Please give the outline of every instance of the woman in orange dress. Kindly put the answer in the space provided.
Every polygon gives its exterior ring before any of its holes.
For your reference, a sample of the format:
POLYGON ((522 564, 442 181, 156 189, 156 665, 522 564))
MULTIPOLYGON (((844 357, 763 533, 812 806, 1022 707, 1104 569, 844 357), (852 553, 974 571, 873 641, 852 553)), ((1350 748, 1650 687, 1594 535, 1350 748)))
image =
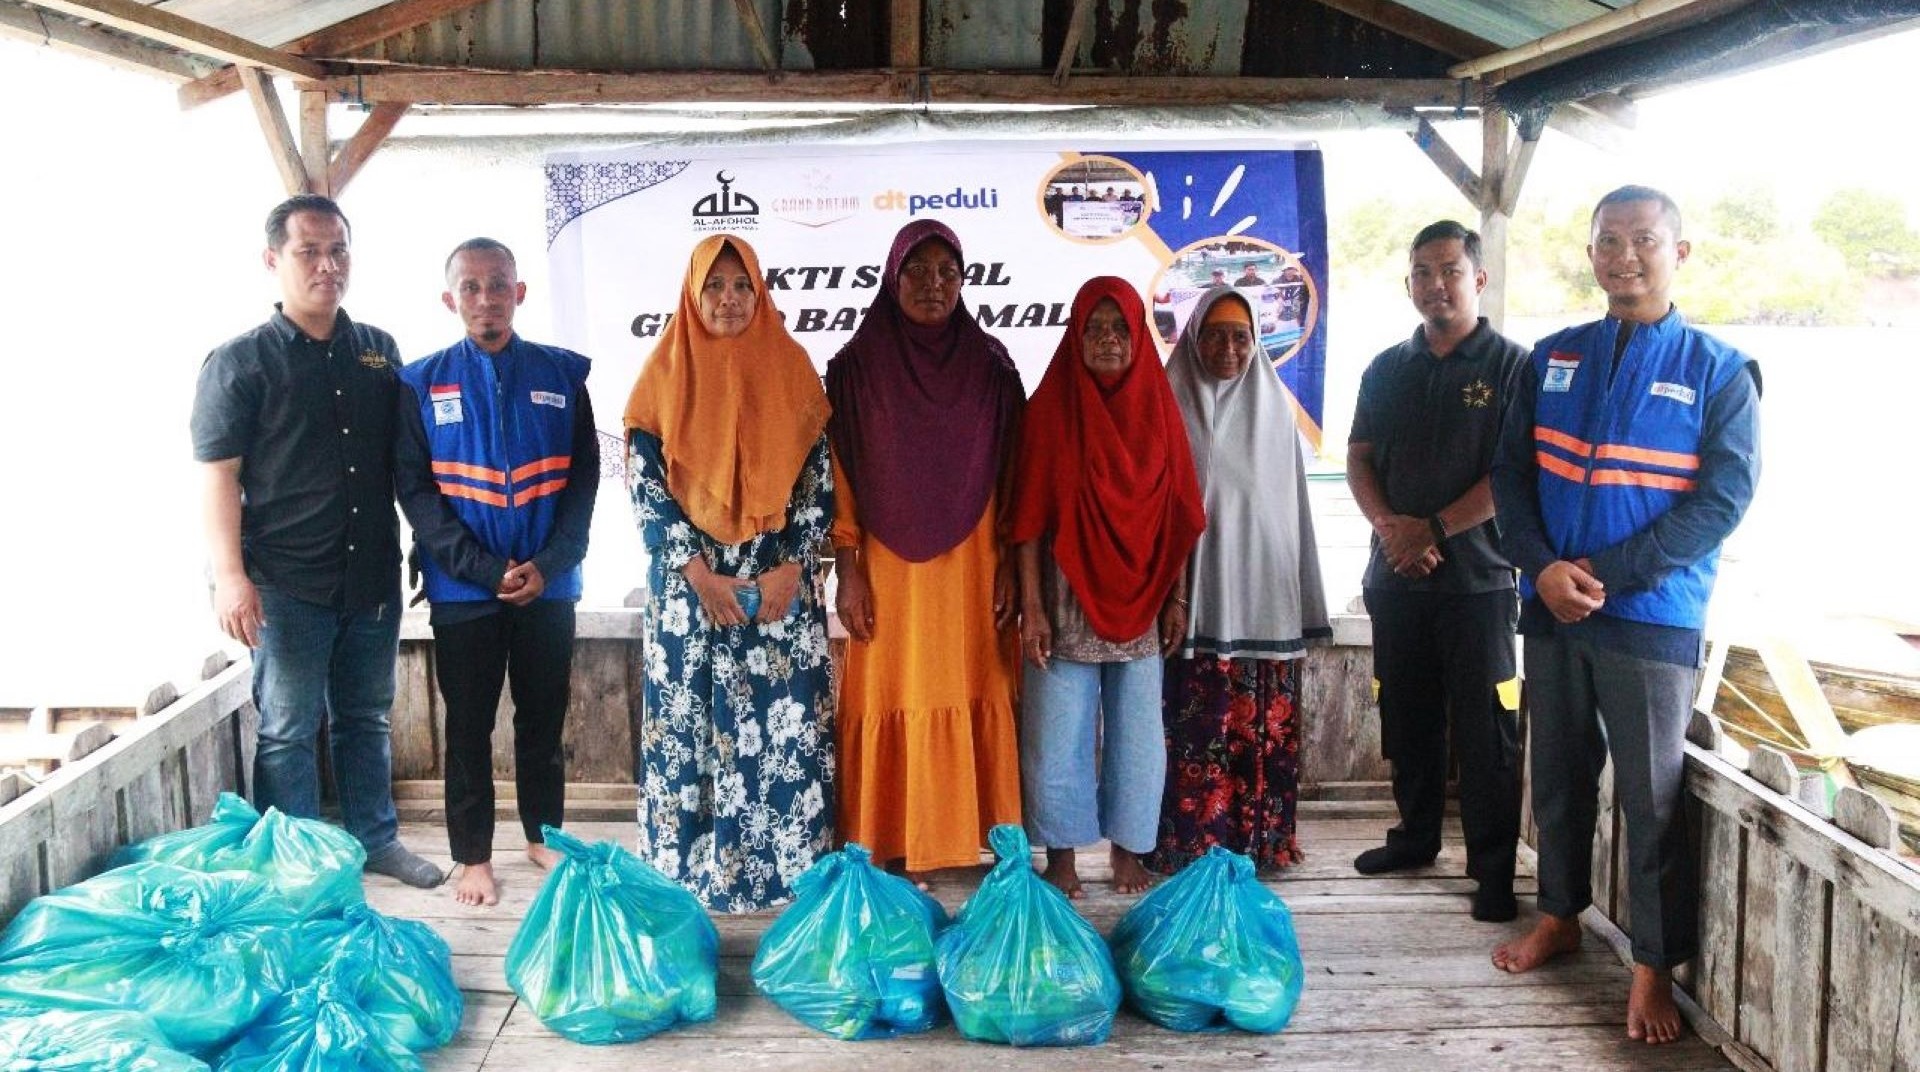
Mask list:
POLYGON ((959 303, 964 266, 957 236, 938 221, 918 220, 898 232, 885 266, 880 292, 857 332, 826 369, 836 493, 834 529, 839 616, 851 639, 839 701, 839 837, 866 846, 875 858, 912 874, 976 864, 991 826, 1021 820, 1014 706, 1016 669, 1011 564, 998 533, 1001 486, 1025 395, 1008 352, 959 303))

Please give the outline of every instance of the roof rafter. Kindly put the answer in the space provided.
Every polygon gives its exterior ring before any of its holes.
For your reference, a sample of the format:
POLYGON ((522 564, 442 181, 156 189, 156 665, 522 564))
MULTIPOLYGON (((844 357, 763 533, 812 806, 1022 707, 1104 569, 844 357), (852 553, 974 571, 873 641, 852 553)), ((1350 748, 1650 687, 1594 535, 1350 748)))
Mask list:
POLYGON ((63 51, 77 52, 124 67, 183 80, 192 80, 206 69, 180 53, 154 46, 133 38, 42 11, 10 5, 0 5, 0 36, 11 37, 63 51))
MULTIPOLYGON (((491 72, 443 71, 356 75, 325 80, 320 86, 341 96, 370 102, 393 101, 449 105, 508 105, 697 102, 761 103, 830 102, 914 103, 912 92, 886 71, 789 71, 776 83, 755 71, 711 70, 617 74, 586 72, 526 71, 491 72)), ((928 101, 1148 105, 1352 102, 1389 108, 1452 107, 1457 103, 1460 83, 1447 79, 1363 79, 1078 75, 1066 86, 1055 86, 1049 73, 929 72, 919 80, 928 101)))
MULTIPOLYGON (((284 51, 301 56, 339 58, 367 46, 479 5, 486 0, 395 0, 382 6, 285 44, 284 51)), ((177 93, 182 109, 190 109, 240 91, 242 87, 236 70, 229 66, 183 86, 177 93)))
POLYGON ((232 63, 256 67, 284 75, 310 79, 325 78, 328 72, 321 64, 275 49, 263 46, 218 29, 133 0, 29 0, 32 4, 143 38, 232 63))

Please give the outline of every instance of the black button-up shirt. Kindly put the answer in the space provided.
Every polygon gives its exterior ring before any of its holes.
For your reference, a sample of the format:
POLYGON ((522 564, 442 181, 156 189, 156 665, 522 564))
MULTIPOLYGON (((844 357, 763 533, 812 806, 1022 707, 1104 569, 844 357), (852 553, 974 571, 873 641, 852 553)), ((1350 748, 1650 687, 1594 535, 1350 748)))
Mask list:
POLYGON ((392 475, 393 425, 401 360, 394 339, 381 329, 353 323, 342 310, 329 341, 308 337, 276 307, 271 320, 213 349, 200 371, 191 421, 194 455, 201 463, 241 458, 240 481, 243 494, 242 549, 249 578, 307 601, 343 609, 363 609, 396 597, 400 554, 392 475))
MULTIPOLYGON (((1490 473, 1504 417, 1528 358, 1527 350, 1494 331, 1482 317, 1474 331, 1444 358, 1433 356, 1422 330, 1376 357, 1363 375, 1349 441, 1370 443, 1372 462, 1390 508, 1397 514, 1431 518, 1490 473)), ((1514 572, 1500 550, 1495 520, 1450 536, 1442 548, 1443 563, 1426 578, 1405 578, 1392 572, 1375 537, 1364 587, 1464 594, 1514 588, 1514 572)))

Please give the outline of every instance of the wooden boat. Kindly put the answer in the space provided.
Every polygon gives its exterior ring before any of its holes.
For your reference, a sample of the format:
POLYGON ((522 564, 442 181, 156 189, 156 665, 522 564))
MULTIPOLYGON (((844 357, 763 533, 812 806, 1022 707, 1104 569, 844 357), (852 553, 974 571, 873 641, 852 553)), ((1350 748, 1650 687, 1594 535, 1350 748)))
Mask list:
MULTIPOLYGON (((1755 650, 1735 645, 1729 650, 1713 709, 1730 739, 1746 748, 1766 745, 1786 751, 1804 766, 1814 765, 1807 743, 1777 685, 1755 650)), ((1850 734, 1875 726, 1920 725, 1920 679, 1901 675, 1812 660, 1811 667, 1842 728, 1850 734)), ((1920 781, 1858 762, 1849 765, 1860 786, 1884 802, 1895 814, 1909 852, 1920 853, 1920 781)))

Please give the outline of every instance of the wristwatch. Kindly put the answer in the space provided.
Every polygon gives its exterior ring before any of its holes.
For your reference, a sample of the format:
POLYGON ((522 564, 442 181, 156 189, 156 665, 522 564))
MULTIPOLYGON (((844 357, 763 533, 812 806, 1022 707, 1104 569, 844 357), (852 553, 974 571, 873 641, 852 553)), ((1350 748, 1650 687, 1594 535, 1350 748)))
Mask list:
POLYGON ((1445 542, 1449 535, 1443 522, 1438 514, 1429 517, 1428 524, 1436 546, 1445 542))

